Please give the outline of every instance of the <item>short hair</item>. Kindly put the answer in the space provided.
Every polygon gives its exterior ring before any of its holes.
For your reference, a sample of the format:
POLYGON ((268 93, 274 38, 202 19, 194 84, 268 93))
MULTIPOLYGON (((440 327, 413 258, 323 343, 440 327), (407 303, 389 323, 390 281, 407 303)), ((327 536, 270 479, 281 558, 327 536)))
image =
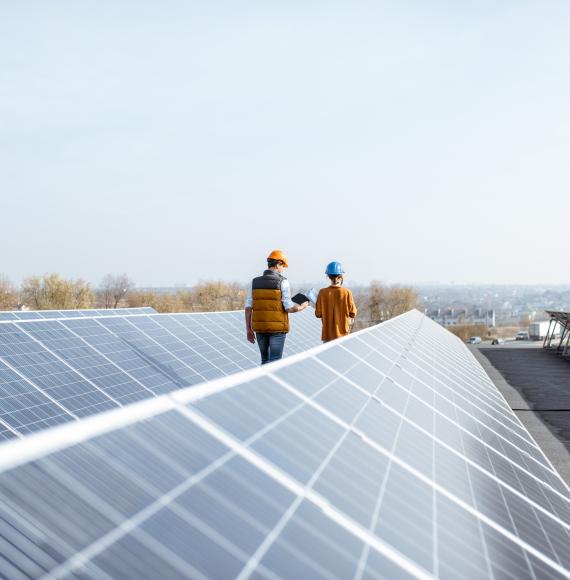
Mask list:
POLYGON ((278 266, 278 265, 282 263, 282 261, 280 260, 272 259, 268 259, 267 262, 269 268, 278 266))
POLYGON ((332 283, 337 283, 338 279, 340 279, 341 285, 343 282, 343 277, 341 274, 335 275, 331 274, 327 274, 328 277, 332 283))

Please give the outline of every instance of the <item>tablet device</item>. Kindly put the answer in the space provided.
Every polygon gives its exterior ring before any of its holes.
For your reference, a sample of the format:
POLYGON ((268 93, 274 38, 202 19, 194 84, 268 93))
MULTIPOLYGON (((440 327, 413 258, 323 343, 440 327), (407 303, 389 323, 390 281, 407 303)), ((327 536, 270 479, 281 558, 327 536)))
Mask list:
POLYGON ((301 293, 297 293, 296 295, 292 297, 292 301, 295 303, 300 305, 304 303, 309 301, 309 299, 305 295, 301 293))

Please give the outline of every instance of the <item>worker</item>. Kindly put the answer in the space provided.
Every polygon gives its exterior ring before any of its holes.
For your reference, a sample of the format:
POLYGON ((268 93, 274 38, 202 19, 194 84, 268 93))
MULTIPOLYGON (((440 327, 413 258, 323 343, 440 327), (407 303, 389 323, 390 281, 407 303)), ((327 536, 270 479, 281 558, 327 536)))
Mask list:
POLYGON ((325 273, 330 281, 330 286, 319 291, 315 309, 315 316, 322 319, 322 341, 327 342, 348 334, 356 316, 357 312, 352 293, 349 289, 343 287, 343 276, 345 272, 340 262, 334 261, 327 265, 325 273))
POLYGON ((262 365, 282 358, 286 335, 289 330, 288 314, 303 311, 310 303, 295 304, 292 300, 289 281, 282 273, 288 266, 287 258, 281 250, 274 250, 267 256, 267 268, 262 275, 253 279, 248 291, 245 306, 245 320, 247 336, 247 340, 254 344, 256 340, 260 351, 262 365))

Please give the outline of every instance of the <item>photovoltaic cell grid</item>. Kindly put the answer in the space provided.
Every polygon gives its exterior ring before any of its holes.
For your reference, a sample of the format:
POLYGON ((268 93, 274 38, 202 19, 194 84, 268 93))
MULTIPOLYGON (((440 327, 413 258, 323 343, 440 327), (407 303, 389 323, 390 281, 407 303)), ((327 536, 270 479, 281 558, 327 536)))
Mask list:
POLYGON ((53 431, 49 443, 37 437, 4 445, 0 460, 0 536, 3 540, 0 573, 9 578, 38 577, 50 572, 50 578, 409 578, 570 578, 570 492, 462 342, 415 310, 389 322, 281 362, 176 393, 53 431))
MULTIPOLYGON (((243 312, 182 314, 136 314, 128 316, 99 316, 0 323, 0 441, 77 419, 257 366, 260 358, 258 347, 246 342, 243 312)), ((291 332, 286 341, 285 354, 294 354, 320 344, 320 321, 308 311, 291 317, 291 332)))
POLYGON ((0 311, 0 322, 5 321, 46 319, 61 318, 123 315, 140 314, 153 314, 157 311, 150 307, 140 307, 138 308, 97 309, 54 310, 26 311, 0 311))

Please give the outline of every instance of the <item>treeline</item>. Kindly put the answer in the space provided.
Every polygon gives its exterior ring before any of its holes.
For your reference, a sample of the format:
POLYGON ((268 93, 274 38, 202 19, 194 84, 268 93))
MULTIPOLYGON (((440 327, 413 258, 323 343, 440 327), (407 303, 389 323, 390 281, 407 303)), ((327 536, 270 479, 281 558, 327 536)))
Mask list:
POLYGON ((134 283, 126 274, 118 275, 107 274, 97 287, 92 287, 90 283, 82 279, 66 279, 56 273, 26 278, 18 288, 6 276, 0 275, 0 310, 28 309, 35 310, 51 310, 150 306, 161 312, 188 312, 234 310, 242 308, 245 301, 246 291, 244 287, 236 283, 217 282, 202 282, 190 289, 183 289, 172 292, 149 291, 137 289, 134 283))
POLYGON ((129 293, 126 298, 125 305, 131 307, 149 306, 160 312, 205 312, 235 310, 243 309, 246 298, 246 288, 239 284, 218 281, 216 282, 202 282, 190 289, 178 290, 174 292, 161 292, 136 290, 129 293))
MULTIPOLYGON (((246 287, 238 283, 211 281, 202 282, 191 288, 167 292, 137 289, 134 282, 125 274, 105 276, 99 285, 95 287, 83 279, 66 279, 56 273, 26 278, 19 287, 12 283, 7 277, 0 275, 0 310, 12 310, 24 308, 35 310, 58 310, 69 309, 135 307, 149 306, 160 312, 200 312, 238 310, 243 308, 246 296, 246 287)), ((413 308, 422 308, 418 294, 410 287, 400 286, 389 286, 374 280, 370 286, 355 292, 355 298, 359 312, 355 328, 362 328, 388 320, 413 308)))
POLYGON ((133 284, 126 275, 116 276, 109 275, 102 282, 99 288, 94 288, 86 281, 82 279, 66 279, 56 273, 34 276, 25 279, 19 287, 14 284, 4 275, 0 275, 0 310, 28 309, 35 310, 100 308, 108 308, 117 307, 126 297, 129 291, 133 288, 133 284))

